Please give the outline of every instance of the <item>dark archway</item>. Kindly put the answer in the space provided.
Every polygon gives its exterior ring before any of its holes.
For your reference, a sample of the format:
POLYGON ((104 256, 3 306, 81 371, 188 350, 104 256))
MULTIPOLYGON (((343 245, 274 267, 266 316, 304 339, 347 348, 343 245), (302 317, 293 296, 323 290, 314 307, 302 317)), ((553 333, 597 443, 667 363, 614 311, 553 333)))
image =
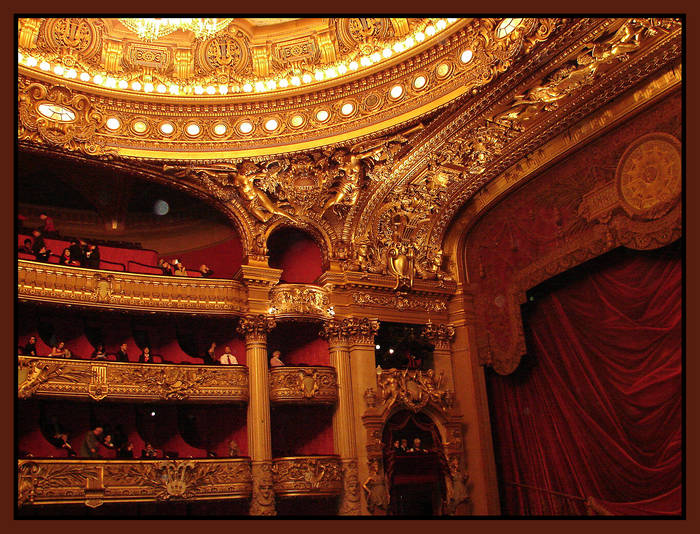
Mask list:
POLYGON ((323 273, 323 262, 321 249, 314 239, 306 232, 292 227, 280 227, 272 232, 268 239, 267 244, 269 252, 269 266, 275 268, 282 269, 280 281, 288 283, 312 283, 323 273))

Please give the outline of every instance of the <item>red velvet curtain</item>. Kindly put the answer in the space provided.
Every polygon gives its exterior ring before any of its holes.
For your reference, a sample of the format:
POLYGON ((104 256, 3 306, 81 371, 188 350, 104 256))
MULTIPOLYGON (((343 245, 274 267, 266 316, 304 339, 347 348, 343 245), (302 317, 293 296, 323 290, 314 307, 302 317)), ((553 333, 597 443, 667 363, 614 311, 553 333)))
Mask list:
POLYGON ((563 281, 559 278, 559 286, 536 300, 525 319, 530 351, 517 371, 508 377, 489 372, 487 377, 496 458, 498 462, 503 514, 513 515, 567 515, 587 513, 585 498, 594 497, 600 512, 616 515, 681 515, 682 488, 681 443, 682 260, 677 248, 649 253, 614 252, 563 281), (571 497, 558 496, 552 492, 560 492, 571 497))

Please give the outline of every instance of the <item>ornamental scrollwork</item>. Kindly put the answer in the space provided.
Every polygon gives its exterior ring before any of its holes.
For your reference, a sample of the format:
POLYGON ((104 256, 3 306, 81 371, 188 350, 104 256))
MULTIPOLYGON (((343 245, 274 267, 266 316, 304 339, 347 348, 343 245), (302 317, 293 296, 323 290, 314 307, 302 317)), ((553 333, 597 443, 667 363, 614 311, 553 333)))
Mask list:
POLYGON ((382 371, 377 378, 378 394, 385 407, 397 404, 404 406, 417 413, 431 402, 444 412, 453 407, 454 394, 443 387, 444 373, 442 372, 436 377, 432 368, 426 371, 389 369, 382 371))
POLYGON ((124 370, 122 374, 124 381, 145 385, 157 396, 164 400, 182 400, 196 394, 207 381, 210 370, 199 368, 183 369, 172 366, 164 366, 154 369, 142 366, 138 368, 124 370))
POLYGON ((339 458, 311 457, 295 457, 293 458, 280 458, 273 460, 274 464, 273 468, 275 491, 276 495, 340 495, 343 489, 342 472, 339 458))
POLYGON ((34 504, 38 501, 56 496, 61 497, 77 497, 84 496, 87 479, 97 479, 98 471, 97 466, 88 464, 72 463, 22 461, 18 466, 18 505, 34 504))
POLYGON ((23 399, 31 397, 41 386, 50 381, 60 383, 78 383, 83 382, 90 377, 91 373, 89 370, 71 368, 68 362, 59 362, 55 360, 33 359, 20 359, 19 362, 18 393, 17 391, 18 398, 23 399))
POLYGON ((360 306, 377 306, 394 308, 400 310, 422 311, 440 313, 444 312, 448 309, 445 300, 425 298, 405 293, 401 294, 386 295, 361 292, 353 292, 351 296, 353 303, 360 306))
POLYGON ((305 316, 311 315, 318 316, 323 318, 330 317, 329 309, 330 301, 328 294, 323 288, 309 285, 285 284, 280 284, 270 289, 270 299, 271 315, 278 316, 298 315, 305 316))
POLYGON ((276 325, 275 318, 267 315, 261 314, 259 315, 249 315, 241 317, 237 326, 236 331, 244 336, 265 337, 276 325))
POLYGON ((330 368, 314 368, 281 367, 270 370, 270 402, 331 403, 337 402, 337 381, 334 369, 330 368))

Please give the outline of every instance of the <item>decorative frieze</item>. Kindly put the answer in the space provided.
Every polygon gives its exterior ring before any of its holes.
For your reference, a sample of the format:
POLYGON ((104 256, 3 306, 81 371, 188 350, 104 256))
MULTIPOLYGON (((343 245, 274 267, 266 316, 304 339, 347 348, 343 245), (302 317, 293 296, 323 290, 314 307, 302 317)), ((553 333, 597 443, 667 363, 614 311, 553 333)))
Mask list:
POLYGON ((415 412, 419 411, 430 403, 445 412, 452 407, 454 400, 454 393, 444 387, 444 377, 442 373, 436 377, 432 369, 426 371, 389 369, 381 372, 377 377, 378 395, 379 399, 386 407, 395 404, 401 405, 415 412))
POLYGON ((247 366, 206 367, 193 365, 147 364, 47 358, 18 356, 18 398, 38 397, 90 399, 99 401, 104 399, 152 402, 157 401, 168 401, 209 402, 214 401, 247 402, 249 398, 247 366))
POLYGON ((338 387, 335 368, 329 367, 296 367, 284 366, 270 369, 270 402, 280 404, 335 404, 338 399, 338 387))

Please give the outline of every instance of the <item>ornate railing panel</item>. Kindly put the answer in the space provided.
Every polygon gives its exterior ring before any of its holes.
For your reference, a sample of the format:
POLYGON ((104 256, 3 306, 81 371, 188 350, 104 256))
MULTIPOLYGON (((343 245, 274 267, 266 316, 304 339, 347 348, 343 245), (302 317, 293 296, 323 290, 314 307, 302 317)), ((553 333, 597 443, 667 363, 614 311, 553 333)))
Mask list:
POLYGON ((286 457, 273 459, 273 466, 274 488, 276 496, 280 497, 303 496, 333 496, 340 495, 343 487, 341 463, 338 456, 297 456, 295 457, 286 457))
POLYGON ((270 301, 270 314, 276 317, 315 318, 328 319, 332 317, 332 312, 330 308, 330 300, 328 292, 323 287, 307 284, 280 284, 271 288, 269 295, 270 301))
POLYGON ((96 270, 50 264, 19 259, 18 264, 18 299, 60 302, 69 304, 124 309, 143 309, 176 312, 202 312, 220 314, 246 311, 246 288, 239 281, 165 276, 96 270))
POLYGON ((18 460, 18 506, 31 505, 81 503, 91 507, 99 506, 105 502, 120 502, 184 500, 225 499, 249 498, 252 491, 252 482, 250 462, 248 458, 224 459, 152 460, 86 460, 24 459, 18 460))
POLYGON ((114 400, 146 401, 163 400, 168 401, 247 402, 249 398, 248 368, 244 366, 210 366, 108 362, 18 356, 18 397, 91 398, 98 401, 103 399, 114 400))
POLYGON ((298 367, 285 366, 270 369, 270 399, 271 403, 285 404, 336 404, 338 397, 338 389, 336 371, 331 367, 298 367))

